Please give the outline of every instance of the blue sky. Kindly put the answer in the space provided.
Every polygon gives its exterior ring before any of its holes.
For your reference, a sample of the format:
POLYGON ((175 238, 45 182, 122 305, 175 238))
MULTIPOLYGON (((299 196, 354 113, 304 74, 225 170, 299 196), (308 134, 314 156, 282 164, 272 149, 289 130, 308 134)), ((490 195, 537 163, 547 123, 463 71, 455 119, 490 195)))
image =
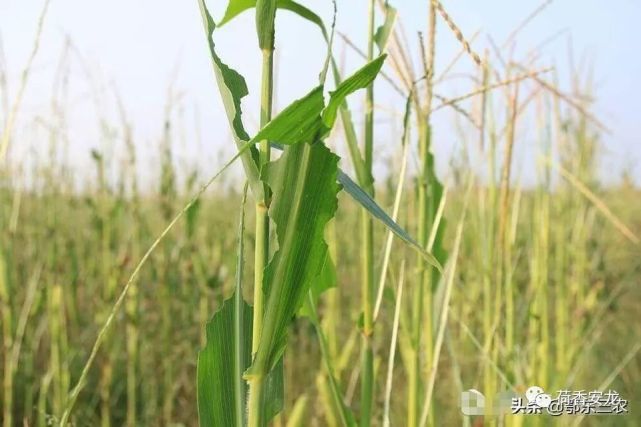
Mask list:
MULTIPOLYGON (((151 149, 160 137, 169 84, 173 81, 178 100, 174 115, 179 117, 176 142, 177 163, 197 164, 207 171, 213 171, 231 151, 226 123, 212 76, 196 0, 116 0, 108 1, 52 0, 39 53, 25 98, 17 134, 21 136, 17 159, 27 159, 40 149, 47 142, 34 128, 33 116, 51 120, 50 108, 56 73, 65 40, 70 40, 75 47, 67 62, 70 75, 68 95, 64 104, 67 117, 70 160, 81 168, 89 163, 90 149, 108 146, 117 154, 122 147, 99 135, 98 112, 116 124, 118 118, 113 94, 116 87, 131 120, 147 174, 152 176, 156 159, 151 149), (91 96, 96 93, 102 93, 98 102, 91 96)), ((602 176, 607 181, 617 180, 623 167, 632 169, 637 182, 641 182, 641 120, 636 103, 641 99, 641 86, 637 80, 641 72, 638 43, 640 39, 641 1, 621 0, 605 3, 599 0, 556 0, 519 34, 517 52, 525 52, 561 30, 568 30, 544 49, 540 64, 556 66, 563 84, 568 82, 568 48, 571 44, 577 62, 583 59, 593 65, 597 101, 593 109, 613 131, 602 138, 602 176)), ((316 29, 288 13, 278 15, 277 46, 277 108, 304 94, 315 85, 322 60, 323 42, 316 29)), ((446 0, 442 3, 466 35, 482 31, 472 46, 481 53, 488 45, 488 35, 500 43, 541 1, 513 0, 446 0)), ((17 89, 19 74, 31 48, 37 18, 43 2, 39 0, 0 0, 0 33, 11 98, 17 89)), ((217 42, 222 57, 245 76, 252 94, 258 91, 260 55, 256 45, 253 16, 247 13, 220 31, 217 42)), ((367 1, 363 0, 338 0, 338 29, 363 47, 365 41, 367 1)), ((435 115, 435 148, 440 170, 445 174, 449 157, 465 143, 453 132, 451 112, 444 110, 435 115)), ((425 30, 427 19, 427 1, 396 0, 393 4, 398 8, 411 44, 415 45, 416 31, 425 30)), ((438 26, 437 67, 443 67, 460 48, 446 26, 438 26)), ((376 143, 381 156, 392 155, 397 143, 389 114, 381 113, 379 117, 382 128, 376 143)), ((402 109, 402 102, 383 82, 377 85, 377 103, 402 109)), ((255 129, 259 100, 251 94, 244 102, 244 116, 248 129, 255 129)), ((302 1, 329 21, 332 9, 330 1, 302 1)), ((455 82, 437 89, 444 95, 452 96, 469 90, 469 85, 455 82)), ((535 166, 527 147, 521 147, 515 162, 526 170, 535 166)), ((534 143, 530 125, 524 123, 520 143, 526 146, 534 143)), ((208 1, 213 14, 220 17, 225 1, 208 1)), ((360 64, 358 57, 348 51, 346 67, 351 70, 360 64)), ((472 63, 464 58, 460 70, 472 70, 472 63)), ((352 103, 358 111, 362 96, 356 95, 352 103)), ((338 42, 334 51, 340 56, 344 49, 338 42)))

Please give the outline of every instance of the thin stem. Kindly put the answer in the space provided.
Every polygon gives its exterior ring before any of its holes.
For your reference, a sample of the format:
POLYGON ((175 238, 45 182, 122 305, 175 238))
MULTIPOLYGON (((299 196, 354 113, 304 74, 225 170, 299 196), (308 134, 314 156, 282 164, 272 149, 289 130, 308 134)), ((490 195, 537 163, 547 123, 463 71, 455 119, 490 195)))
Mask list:
POLYGON ((384 410, 383 423, 384 427, 390 427, 390 406, 392 387, 394 364, 396 349, 398 332, 400 321, 400 310, 402 302, 402 298, 405 270, 405 263, 402 261, 396 300, 395 307, 391 342, 389 356, 388 368, 385 393, 384 410))
POLYGON ((243 330, 243 318, 242 314, 244 300, 242 287, 243 277, 244 255, 244 239, 245 217, 245 210, 248 188, 248 182, 246 182, 244 188, 241 206, 240 221, 238 233, 238 252, 236 268, 236 280, 234 296, 234 342, 235 350, 234 369, 235 373, 234 390, 236 406, 234 416, 236 426, 243 426, 245 413, 245 398, 243 394, 242 374, 244 367, 242 363, 243 356, 243 349, 242 344, 244 341, 241 335, 243 330))
MULTIPOLYGON (((392 231, 388 231, 381 272, 379 278, 379 283, 373 317, 374 322, 376 321, 381 307, 387 274, 394 236, 392 231)), ((399 174, 399 180, 397 184, 393 208, 392 219, 397 222, 399 213, 407 166, 407 160, 409 148, 409 144, 404 143, 401 164, 401 168, 399 174)))
MULTIPOLYGON (((256 236, 254 278, 254 304, 252 350, 252 357, 254 357, 258 349, 263 323, 264 302, 263 285, 264 270, 269 260, 269 219, 268 215, 269 199, 269 189, 265 186, 264 191, 265 199, 256 203, 256 236)), ((271 120, 273 95, 273 49, 263 49, 260 126, 264 126, 271 120)), ((263 411, 263 377, 258 375, 249 380, 248 423, 249 421, 249 426, 261 426, 265 423, 263 411)), ((259 149, 261 168, 270 161, 270 152, 269 141, 260 141, 259 149)))
MULTIPOLYGON (((363 316, 361 384, 361 411, 360 426, 369 426, 371 421, 373 401, 374 375, 372 342, 373 326, 373 303, 374 295, 373 264, 373 221, 364 209, 361 214, 362 228, 362 281, 361 285, 363 316)), ((364 143, 364 161, 368 176, 372 175, 373 133, 373 115, 374 95, 372 82, 366 89, 364 143)), ((374 26, 375 0, 370 0, 369 9, 368 48, 367 54, 369 62, 373 59, 374 49, 374 26)), ((370 191, 370 196, 374 196, 373 185, 370 191)))
MULTIPOLYGON (((429 6, 428 22, 429 40, 425 63, 427 69, 426 84, 426 99, 424 116, 419 119, 419 154, 422 162, 418 190, 418 235, 419 243, 424 249, 429 241, 428 225, 433 223, 432 212, 433 212, 434 194, 428 193, 435 187, 430 183, 433 174, 430 150, 431 136, 430 120, 433 91, 435 37, 435 26, 436 14, 433 0, 429 6)), ((419 282, 413 298, 412 322, 411 331, 412 350, 409 365, 408 392, 408 426, 413 427, 417 426, 419 421, 419 408, 422 342, 425 344, 425 353, 429 357, 432 353, 432 317, 431 312, 424 314, 424 306, 431 310, 432 302, 432 295, 430 283, 431 270, 425 261, 421 257, 419 261, 419 282)))

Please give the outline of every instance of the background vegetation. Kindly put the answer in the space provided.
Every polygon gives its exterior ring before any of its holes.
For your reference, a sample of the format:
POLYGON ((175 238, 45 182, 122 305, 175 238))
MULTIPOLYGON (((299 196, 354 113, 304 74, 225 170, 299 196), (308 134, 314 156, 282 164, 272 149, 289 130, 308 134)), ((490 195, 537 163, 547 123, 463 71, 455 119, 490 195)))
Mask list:
MULTIPOLYGON (((460 392, 474 387, 488 396, 507 389, 520 393, 534 383, 548 390, 616 389, 629 403, 629 414, 615 417, 569 417, 553 420, 564 425, 639 425, 641 421, 641 329, 638 321, 641 218, 641 190, 625 177, 618 185, 603 186, 599 181, 600 137, 608 127, 591 113, 593 83, 587 69, 573 69, 572 88, 558 87, 556 70, 538 65, 535 48, 526 58, 512 58, 512 39, 497 50, 477 53, 440 3, 434 0, 419 53, 410 50, 399 19, 386 3, 372 2, 370 44, 362 50, 346 37, 335 36, 364 62, 374 57, 374 46, 388 57, 377 84, 389 85, 407 98, 407 105, 377 106, 373 91, 367 92, 362 132, 350 133, 350 116, 346 103, 327 145, 345 155, 340 165, 405 229, 446 267, 442 275, 378 222, 371 220, 345 191, 340 193, 337 214, 324 231, 336 268, 337 287, 324 292, 317 305, 320 327, 308 316, 292 321, 284 364, 284 407, 273 425, 342 425, 331 385, 335 378, 344 405, 365 425, 495 425, 547 425, 553 421, 546 417, 463 418, 458 405, 460 392), (433 87, 450 76, 447 69, 437 76, 433 71, 435 20, 461 40, 461 51, 451 60, 475 63, 474 89, 466 96, 448 98, 433 93, 433 87), (437 177, 430 138, 430 112, 443 108, 451 109, 463 144, 446 177, 437 177), (377 114, 392 109, 397 131, 386 142, 396 148, 386 176, 371 167, 377 114), (513 147, 528 144, 537 173, 535 183, 523 183, 513 165, 513 147), (381 25, 390 32, 387 38, 374 31, 381 25)), ((118 123, 99 117, 101 141, 91 153, 94 170, 79 181, 66 163, 65 74, 60 74, 46 127, 36 121, 42 141, 26 163, 12 162, 13 130, 39 37, 13 100, 4 104, 0 174, 0 295, 2 350, 2 417, 4 425, 57 425, 85 368, 95 342, 125 284, 149 247, 219 166, 206 173, 176 162, 175 143, 185 125, 171 91, 156 148, 155 185, 141 185, 132 127, 123 105, 118 123), (124 142, 125 152, 113 152, 116 142, 124 142)), ((196 370, 198 351, 206 345, 205 324, 237 287, 235 280, 243 182, 231 174, 216 183, 190 207, 157 246, 134 281, 102 340, 70 416, 75 425, 198 425, 196 370)), ((244 299, 252 303, 253 252, 267 237, 245 228, 244 299)), ((246 224, 254 224, 260 210, 246 209, 246 224)), ((328 73, 338 81, 343 71, 335 62, 328 73)))

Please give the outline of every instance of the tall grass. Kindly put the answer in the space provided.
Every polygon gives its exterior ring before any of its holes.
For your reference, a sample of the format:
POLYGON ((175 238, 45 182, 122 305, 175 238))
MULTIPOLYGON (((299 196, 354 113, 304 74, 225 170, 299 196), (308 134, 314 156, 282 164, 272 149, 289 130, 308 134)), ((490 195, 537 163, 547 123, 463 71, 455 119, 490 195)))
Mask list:
MULTIPOLYGON (((481 389, 490 405, 497 391, 519 392, 534 384, 550 389, 614 388, 633 403, 641 398, 636 385, 641 378, 635 305, 641 297, 634 286, 638 278, 638 188, 604 187, 597 176, 600 134, 608 130, 591 111, 592 83, 585 70, 573 70, 570 89, 558 86, 556 72, 512 53, 520 30, 543 9, 528 16, 499 48, 478 56, 477 44, 437 0, 429 0, 425 31, 412 50, 396 10, 387 2, 367 1, 367 41, 363 49, 345 37, 347 47, 364 66, 346 74, 334 56, 333 31, 312 11, 292 2, 233 2, 216 24, 201 3, 210 58, 235 145, 235 154, 211 177, 177 167, 175 151, 181 101, 170 86, 165 113, 156 136, 157 180, 149 188, 142 184, 132 123, 117 96, 118 120, 98 116, 101 140, 95 144, 92 177, 71 176, 64 158, 63 120, 44 130, 37 121, 32 133, 46 136, 49 146, 35 153, 26 170, 13 155, 15 122, 29 73, 19 81, 16 99, 3 112, 0 188, 0 296, 3 425, 232 425, 236 426, 471 425, 548 425, 550 418, 462 416, 457 404, 461 390, 481 389), (275 50, 279 7, 287 9, 317 28, 329 47, 318 85, 282 111, 273 111, 275 50), (234 16, 247 9, 254 15, 262 59, 258 132, 250 137, 239 114, 247 84, 216 52, 217 28, 228 24, 236 32, 234 16), (437 115, 449 110, 465 144, 447 173, 440 172, 437 115), (390 110, 376 104, 387 85, 399 95, 390 117, 400 131, 387 141, 379 124, 390 110), (473 68, 469 92, 443 94, 459 60, 473 68), (529 143, 535 154, 536 182, 527 186, 518 154, 529 143), (378 169, 378 142, 398 145, 387 177, 378 169), (245 176, 225 189, 217 178, 240 158, 245 176), (457 38, 461 50, 451 58, 436 49, 438 37, 457 38), (353 108, 362 89, 362 115, 353 108), (111 149, 118 141, 126 149, 122 154, 111 149), (78 191, 77 179, 88 184, 78 191)), ((561 419, 564 424, 634 425, 634 416, 561 419)), ((51 117, 64 118, 64 104, 54 95, 51 117)), ((110 102, 97 94, 96 103, 110 102)))

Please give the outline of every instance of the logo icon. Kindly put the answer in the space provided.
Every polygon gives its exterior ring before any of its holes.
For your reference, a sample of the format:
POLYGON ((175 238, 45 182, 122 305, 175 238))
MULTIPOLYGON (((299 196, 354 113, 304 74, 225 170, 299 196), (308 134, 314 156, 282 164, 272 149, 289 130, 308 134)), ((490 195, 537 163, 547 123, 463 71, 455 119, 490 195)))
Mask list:
POLYGON ((544 414, 555 416, 559 416, 563 414, 582 414, 586 415, 609 414, 615 415, 628 413, 628 401, 620 396, 618 392, 614 390, 601 391, 597 390, 590 391, 582 390, 559 390, 555 395, 547 394, 541 386, 530 386, 525 392, 524 396, 508 391, 501 392, 495 395, 493 399, 487 401, 484 395, 476 389, 469 389, 461 393, 460 406, 463 414, 469 416, 477 416, 481 415, 490 416, 509 414, 539 415, 544 414))
POLYGON ((526 396, 529 404, 533 404, 541 408, 547 408, 551 405, 552 397, 548 394, 544 393, 543 388, 537 386, 533 386, 528 388, 526 392, 526 396))

